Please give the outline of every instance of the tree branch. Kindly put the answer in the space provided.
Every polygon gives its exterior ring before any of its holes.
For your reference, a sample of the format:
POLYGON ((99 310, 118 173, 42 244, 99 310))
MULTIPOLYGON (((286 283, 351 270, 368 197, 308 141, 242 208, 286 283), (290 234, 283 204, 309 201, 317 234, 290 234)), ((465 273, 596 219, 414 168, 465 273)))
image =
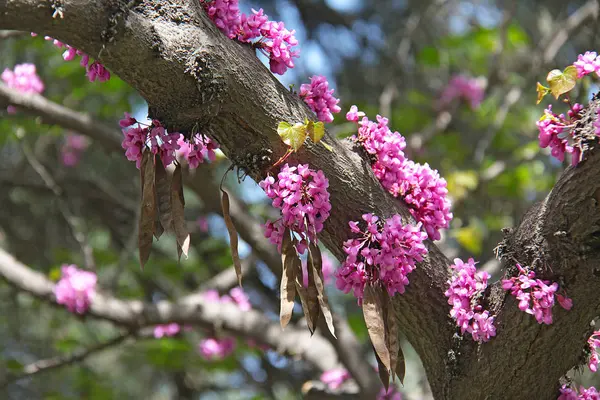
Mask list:
MULTIPOLYGON (((153 117, 161 120, 168 128, 182 132, 201 131, 216 139, 227 157, 257 180, 262 179, 270 166, 285 150, 276 132, 279 121, 295 122, 314 117, 298 96, 285 89, 259 61, 248 47, 230 40, 220 33, 194 0, 140 1, 131 9, 112 1, 63 0, 64 19, 52 19, 52 1, 0 0, 0 28, 33 30, 56 38, 101 59, 108 68, 139 91, 148 102, 153 117)), ((600 229, 600 188, 598 155, 590 153, 588 161, 566 171, 546 200, 526 216, 520 228, 507 238, 507 247, 520 262, 527 264, 538 258, 551 267, 553 276, 562 277, 575 306, 572 312, 556 311, 553 326, 538 326, 530 316, 518 310, 512 297, 507 297, 498 284, 492 286, 492 306, 497 315, 498 336, 484 346, 477 346, 470 339, 454 340, 456 329, 448 315, 449 308, 444 293, 450 263, 433 243, 428 243, 429 255, 410 276, 410 284, 405 294, 394 298, 399 325, 422 359, 434 396, 441 399, 556 398, 558 378, 578 362, 590 321, 600 308, 596 294, 600 282, 595 273, 600 257, 597 240, 600 229), (544 369, 540 369, 558 348, 565 354, 544 369)), ((320 238, 340 260, 343 256, 342 244, 349 234, 347 223, 368 211, 384 217, 398 213, 408 222, 411 218, 404 204, 386 193, 373 175, 369 163, 354 152, 350 143, 336 141, 327 133, 326 141, 333 144, 333 155, 321 146, 306 145, 290 162, 301 160, 324 172, 329 180, 333 211, 320 238)), ((156 323, 174 320, 209 324, 221 317, 229 330, 246 332, 260 340, 277 342, 282 330, 256 313, 247 313, 231 318, 226 306, 196 308, 188 303, 162 303, 152 306, 137 302, 124 302, 99 296, 90 313, 124 324, 156 323)), ((311 341, 311 357, 322 358, 322 354, 313 354, 316 346, 311 341)))
MULTIPOLYGON (((187 295, 176 302, 161 301, 155 304, 151 304, 138 301, 125 301, 99 293, 96 293, 88 314, 92 316, 109 321, 133 331, 146 326, 175 322, 182 324, 193 324, 208 328, 219 325, 232 334, 253 339, 258 343, 267 345, 283 354, 292 355, 301 357, 322 371, 338 367, 338 357, 333 347, 324 338, 317 334, 313 336, 303 327, 289 327, 282 331, 278 322, 273 322, 256 310, 242 311, 235 305, 227 303, 205 302, 200 294, 187 295)), ((0 248, 0 275, 10 284, 21 290, 54 304, 54 284, 43 275, 22 264, 0 248)))

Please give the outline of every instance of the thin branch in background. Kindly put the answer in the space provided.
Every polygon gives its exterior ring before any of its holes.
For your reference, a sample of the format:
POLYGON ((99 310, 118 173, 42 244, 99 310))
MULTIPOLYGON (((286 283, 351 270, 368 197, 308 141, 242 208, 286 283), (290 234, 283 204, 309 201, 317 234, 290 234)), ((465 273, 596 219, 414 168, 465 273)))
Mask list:
POLYGON ((21 147, 26 158, 29 163, 46 185, 56 196, 59 210, 63 216, 70 228, 73 236, 79 245, 83 256, 85 265, 88 270, 95 270, 96 266, 93 254, 93 250, 88 241, 85 232, 80 226, 80 219, 73 214, 63 196, 63 190, 57 184, 49 172, 35 156, 27 143, 21 139, 21 147))
POLYGON ((133 336, 135 332, 127 332, 107 341, 99 343, 90 347, 78 350, 68 355, 60 356, 39 360, 23 367, 23 371, 15 376, 9 376, 0 386, 1 387, 5 387, 10 384, 17 381, 43 372, 47 372, 55 369, 67 366, 83 361, 88 357, 94 354, 119 345, 129 338, 133 336))
POLYGON ((23 37, 28 34, 27 32, 12 30, 0 30, 0 40, 3 40, 13 38, 23 37))

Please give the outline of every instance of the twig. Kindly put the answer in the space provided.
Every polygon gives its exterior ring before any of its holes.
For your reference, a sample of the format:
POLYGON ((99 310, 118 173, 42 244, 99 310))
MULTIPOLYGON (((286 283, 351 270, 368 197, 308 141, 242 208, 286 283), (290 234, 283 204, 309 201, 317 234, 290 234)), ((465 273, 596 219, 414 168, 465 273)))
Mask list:
POLYGON ((23 367, 23 372, 17 375, 8 377, 8 379, 2 384, 2 388, 16 381, 44 372, 71 365, 84 360, 89 356, 120 344, 133 335, 133 332, 128 332, 112 339, 98 344, 88 348, 78 350, 68 355, 58 356, 50 358, 39 360, 23 367))
POLYGON ((26 159, 43 181, 48 188, 53 192, 57 199, 59 211, 60 211, 71 230, 72 235, 79 245, 83 255, 86 268, 94 271, 96 267, 92 248, 88 243, 86 235, 79 225, 78 218, 72 213, 63 197, 63 191, 57 184, 49 172, 34 155, 26 141, 21 140, 21 147, 26 159))

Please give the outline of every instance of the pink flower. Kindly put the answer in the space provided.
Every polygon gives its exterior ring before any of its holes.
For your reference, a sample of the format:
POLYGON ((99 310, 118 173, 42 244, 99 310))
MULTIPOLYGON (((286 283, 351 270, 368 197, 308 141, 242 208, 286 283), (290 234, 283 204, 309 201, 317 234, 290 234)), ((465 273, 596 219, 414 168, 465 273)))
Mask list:
POLYGON ((181 328, 179 324, 175 323, 169 323, 171 324, 159 325, 155 326, 154 331, 154 337, 156 338, 160 338, 165 337, 174 336, 180 332, 181 328))
POLYGON ((586 51, 582 56, 582 54, 578 55, 578 60, 573 64, 577 70, 577 77, 581 78, 595 71, 600 77, 600 58, 597 57, 597 53, 595 52, 586 51))
POLYGON ((587 389, 583 387, 575 388, 577 387, 570 387, 566 385, 563 385, 560 390, 560 395, 557 400, 600 400, 600 394, 593 385, 587 389))
POLYGON ((309 168, 308 164, 295 166, 285 164, 277 176, 277 180, 270 175, 258 184, 272 200, 272 205, 281 210, 282 218, 274 223, 267 221, 265 228, 265 236, 278 246, 278 250, 281 251, 281 241, 286 227, 299 235, 301 239, 298 251, 302 253, 305 249, 307 240, 316 241, 318 233, 323 230, 323 225, 329 216, 331 208, 328 189, 329 183, 322 171, 315 171, 309 168))
POLYGON ((330 389, 334 390, 340 387, 344 382, 350 378, 350 373, 345 369, 341 368, 338 368, 326 371, 320 376, 321 382, 325 383, 328 387, 330 389))
MULTIPOLYGON (((558 284, 545 280, 535 279, 535 272, 524 269, 520 264, 516 264, 519 274, 515 277, 511 277, 502 281, 502 286, 504 290, 510 290, 511 294, 519 301, 519 309, 534 316, 539 324, 552 324, 552 309, 554 305, 554 298, 558 288, 558 284)), ((572 300, 562 295, 559 303, 562 307, 568 310, 572 307, 572 300)))
POLYGON ((123 129, 124 139, 121 146, 126 150, 125 154, 128 160, 136 161, 136 166, 139 170, 143 151, 145 147, 154 154, 159 155, 165 167, 175 161, 175 153, 180 147, 179 141, 181 134, 177 132, 168 133, 158 120, 153 120, 151 125, 147 127, 143 127, 138 121, 136 126, 131 126, 127 124, 134 124, 137 122, 127 113, 125 113, 125 118, 119 122, 123 129))
POLYGON ((472 78, 462 75, 457 75, 452 78, 440 96, 440 105, 444 106, 450 103, 456 99, 461 98, 467 101, 472 109, 477 109, 483 100, 485 88, 480 79, 472 78))
POLYGON ((198 229, 202 232, 208 232, 209 228, 208 219, 206 218, 207 217, 201 216, 197 218, 196 223, 198 227, 198 229))
POLYGON ((450 267, 453 271, 451 279, 447 282, 449 286, 445 293, 448 298, 448 302, 452 307, 450 314, 461 330, 461 335, 466 332, 470 333, 475 341, 486 342, 496 335, 495 325, 493 325, 494 317, 490 317, 488 311, 483 309, 481 302, 490 275, 484 271, 477 272, 474 260, 471 257, 466 264, 461 259, 456 258, 450 267))
POLYGON ((333 117, 332 113, 338 113, 342 110, 337 104, 341 101, 333 96, 334 89, 329 90, 328 83, 324 76, 314 76, 309 79, 311 80, 310 84, 302 84, 300 88, 300 96, 309 107, 317 114, 317 118, 321 121, 328 123, 333 121, 333 117))
POLYGON ((54 288, 57 303, 62 304, 71 312, 80 314, 84 314, 90 306, 96 291, 97 277, 95 273, 78 269, 76 265, 68 265, 64 264, 61 269, 62 273, 61 278, 54 288))
POLYGON ((76 166, 78 164, 82 154, 89 145, 89 143, 86 137, 82 135, 76 134, 67 134, 65 142, 61 149, 62 159, 64 165, 70 167, 76 166))
POLYGON ((421 225, 403 225, 400 215, 395 215, 383 221, 371 214, 365 214, 361 217, 367 223, 356 238, 347 240, 344 244, 344 251, 347 255, 345 260, 335 274, 337 288, 347 293, 351 290, 361 303, 366 282, 380 282, 387 290, 391 297, 396 293, 402 294, 409 283, 408 276, 428 251, 423 243, 427 235, 421 231, 421 225))
POLYGON ((236 343, 234 338, 230 337, 223 338, 225 339, 210 338, 204 339, 200 342, 199 347, 199 352, 202 357, 207 360, 217 360, 222 359, 233 353, 236 343))
POLYGON ((190 168, 194 169, 206 160, 214 161, 216 157, 215 150, 218 149, 218 145, 205 135, 195 134, 189 141, 181 134, 177 140, 179 148, 178 155, 187 161, 190 168))
POLYGON ((368 120, 363 113, 358 111, 357 106, 352 106, 346 117, 348 121, 358 122, 358 134, 352 137, 354 141, 360 144, 371 157, 371 166, 375 175, 386 190, 396 197, 401 196, 408 206, 413 217, 422 224, 430 239, 437 240, 441 237, 439 230, 448 227, 453 216, 450 211, 451 203, 447 196, 447 183, 436 171, 431 169, 428 164, 422 165, 406 159, 403 151, 406 146, 405 138, 397 132, 392 132, 388 126, 388 119, 377 115, 377 123, 368 120))
MULTIPOLYGON (((30 93, 41 93, 44 89, 44 85, 40 78, 36 72, 36 68, 34 64, 19 64, 15 66, 14 71, 7 68, 0 74, 0 78, 8 87, 25 94, 30 93)), ((10 104, 7 108, 8 113, 12 114, 16 113, 16 108, 10 104)))

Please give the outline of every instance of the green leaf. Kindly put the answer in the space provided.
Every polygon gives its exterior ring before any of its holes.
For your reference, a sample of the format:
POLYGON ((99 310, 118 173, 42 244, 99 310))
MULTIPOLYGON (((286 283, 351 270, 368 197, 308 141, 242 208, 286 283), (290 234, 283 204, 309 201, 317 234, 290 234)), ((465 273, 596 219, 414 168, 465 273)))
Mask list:
POLYGON ((545 96, 545 95, 549 93, 550 89, 549 88, 544 86, 539 82, 537 82, 537 89, 536 87, 537 95, 537 100, 536 105, 540 103, 545 96))
POLYGON ((549 84, 550 91, 555 98, 558 99, 560 95, 568 92, 574 88, 576 84, 577 78, 577 72, 575 67, 571 65, 562 72, 557 69, 550 71, 547 77, 547 80, 549 84))
POLYGON ((280 122, 277 131, 283 142, 290 147, 296 152, 304 143, 306 139, 307 135, 307 126, 301 123, 298 123, 293 126, 287 122, 280 122))
POLYGON ((333 150, 332 146, 329 145, 323 141, 321 141, 322 145, 328 150, 331 152, 333 152, 333 150))
POLYGON ((318 143, 323 137, 325 133, 324 123, 323 122, 319 122, 313 123, 311 120, 310 124, 312 129, 309 130, 309 134, 310 138, 314 143, 318 143))
POLYGON ((440 65, 440 55, 439 51, 436 47, 430 46, 425 47, 418 53, 417 58, 418 63, 426 66, 437 67, 440 65))
POLYGON ((23 364, 18 361, 14 359, 10 359, 5 362, 5 364, 6 368, 12 372, 16 373, 21 372, 23 368, 23 364))

